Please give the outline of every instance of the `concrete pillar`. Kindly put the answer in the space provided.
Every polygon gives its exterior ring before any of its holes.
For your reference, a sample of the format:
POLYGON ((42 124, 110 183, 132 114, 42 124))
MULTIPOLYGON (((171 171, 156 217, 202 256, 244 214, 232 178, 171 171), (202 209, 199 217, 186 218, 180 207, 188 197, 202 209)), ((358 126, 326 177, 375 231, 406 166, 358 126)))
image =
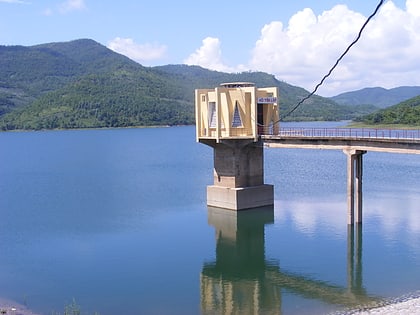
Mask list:
POLYGON ((348 224, 352 225, 354 222, 358 223, 362 223, 362 186, 363 164, 363 160, 362 156, 367 152, 365 151, 348 149, 343 151, 347 154, 347 195, 348 217, 348 224))
POLYGON ((349 291, 352 291, 354 282, 354 270, 355 266, 354 261, 354 230, 353 225, 348 225, 347 228, 347 287, 349 291))
POLYGON ((252 139, 232 139, 216 141, 212 139, 202 139, 199 141, 212 147, 214 151, 214 184, 207 187, 207 204, 210 206, 234 210, 238 210, 266 206, 274 204, 274 193, 273 186, 264 184, 264 172, 263 143, 260 141, 256 142, 252 139))
POLYGON ((362 224, 356 224, 356 226, 348 225, 347 242, 347 287, 350 292, 359 293, 364 293, 363 282, 362 247, 362 224))
POLYGON ((363 154, 367 152, 365 151, 357 151, 360 153, 356 154, 355 161, 355 187, 356 191, 355 198, 355 204, 356 208, 355 215, 355 223, 357 224, 362 223, 362 213, 363 191, 362 186, 363 164, 363 154))

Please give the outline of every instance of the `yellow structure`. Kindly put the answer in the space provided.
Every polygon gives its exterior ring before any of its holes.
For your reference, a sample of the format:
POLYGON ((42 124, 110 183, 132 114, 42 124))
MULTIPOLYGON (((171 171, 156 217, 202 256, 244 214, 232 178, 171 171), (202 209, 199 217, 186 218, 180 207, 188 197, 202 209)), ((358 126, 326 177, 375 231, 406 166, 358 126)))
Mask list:
POLYGON ((279 112, 277 104, 278 92, 278 87, 256 88, 253 83, 245 82, 237 82, 235 83, 224 83, 214 89, 199 89, 195 91, 196 117, 196 129, 197 140, 204 139, 216 139, 218 143, 222 139, 253 139, 257 141, 260 134, 274 134, 278 133, 279 112))
POLYGON ((210 206, 235 210, 239 210, 272 205, 274 197, 273 186, 264 184, 264 176, 263 147, 259 135, 266 134, 278 134, 279 111, 277 104, 278 91, 277 87, 263 88, 256 88, 253 83, 243 82, 225 83, 214 89, 199 89, 195 91, 196 107, 196 125, 197 141, 212 147, 214 154, 214 184, 207 187, 207 204, 210 206))

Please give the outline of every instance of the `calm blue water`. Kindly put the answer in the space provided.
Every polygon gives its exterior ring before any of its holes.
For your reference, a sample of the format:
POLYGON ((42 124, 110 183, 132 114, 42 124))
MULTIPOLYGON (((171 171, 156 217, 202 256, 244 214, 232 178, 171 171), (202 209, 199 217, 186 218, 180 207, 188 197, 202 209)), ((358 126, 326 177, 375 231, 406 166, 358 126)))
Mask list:
POLYGON ((212 314, 253 313, 256 308, 260 314, 323 314, 369 302, 410 293, 420 289, 420 193, 419 176, 420 156, 368 152, 364 157, 364 223, 361 231, 348 232, 346 217, 346 157, 341 151, 269 149, 265 151, 265 182, 275 184, 275 207, 258 213, 251 211, 238 215, 207 208, 205 189, 212 181, 212 150, 204 145, 196 143, 194 126, 168 128, 0 133, 0 296, 17 301, 42 314, 60 311, 74 299, 85 313, 116 314, 212 314))

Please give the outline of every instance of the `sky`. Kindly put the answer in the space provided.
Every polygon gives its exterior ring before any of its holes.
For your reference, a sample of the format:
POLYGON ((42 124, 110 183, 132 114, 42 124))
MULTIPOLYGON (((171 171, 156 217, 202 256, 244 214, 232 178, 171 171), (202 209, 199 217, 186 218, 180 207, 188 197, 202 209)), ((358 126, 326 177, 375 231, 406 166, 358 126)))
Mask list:
MULTIPOLYGON (((256 2, 214 0, 210 1, 128 0, 0 0, 0 45, 19 45, 28 46, 53 42, 61 42, 84 38, 90 38, 119 53, 123 54, 145 66, 176 64, 200 65, 205 68, 224 72, 263 71, 274 75, 277 79, 312 91, 348 46, 356 37, 361 27, 380 1, 376 0, 260 0, 256 2)), ((317 92, 321 96, 331 96, 368 87, 420 86, 420 0, 385 0, 379 12, 365 29, 360 40, 349 52, 317 92)))

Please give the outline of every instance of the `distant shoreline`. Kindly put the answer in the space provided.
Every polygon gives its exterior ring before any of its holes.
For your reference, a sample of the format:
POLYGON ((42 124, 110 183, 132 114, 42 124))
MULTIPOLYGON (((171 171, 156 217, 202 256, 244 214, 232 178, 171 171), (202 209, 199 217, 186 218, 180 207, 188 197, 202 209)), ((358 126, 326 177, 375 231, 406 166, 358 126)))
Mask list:
POLYGON ((91 127, 81 128, 83 127, 75 128, 64 128, 42 129, 23 129, 1 130, 0 128, 0 133, 3 132, 40 132, 61 131, 69 131, 98 130, 108 130, 129 129, 139 129, 160 128, 180 127, 185 126, 194 126, 192 125, 153 125, 149 126, 138 126, 116 127, 91 127))
MULTIPOLYGON (((67 128, 43 129, 24 129, 2 130, 0 128, 0 132, 39 132, 58 131, 62 131, 99 130, 107 130, 130 129, 137 129, 160 128, 180 127, 191 126, 196 126, 193 124, 189 125, 161 125, 139 126, 113 127, 105 127, 67 128)), ((412 130, 420 130, 420 126, 408 125, 401 124, 397 125, 383 124, 374 125, 358 122, 349 121, 349 123, 345 125, 337 128, 349 128, 360 129, 364 128, 369 129, 389 129, 412 130)), ((293 123, 293 121, 288 121, 284 122, 280 122, 280 128, 282 123, 293 123)), ((298 123, 303 121, 295 121, 298 123)))
POLYGON ((364 123, 356 122, 351 122, 345 127, 348 128, 360 128, 379 129, 393 129, 412 130, 416 130, 420 129, 420 126, 411 125, 399 124, 383 124, 373 125, 364 123))

